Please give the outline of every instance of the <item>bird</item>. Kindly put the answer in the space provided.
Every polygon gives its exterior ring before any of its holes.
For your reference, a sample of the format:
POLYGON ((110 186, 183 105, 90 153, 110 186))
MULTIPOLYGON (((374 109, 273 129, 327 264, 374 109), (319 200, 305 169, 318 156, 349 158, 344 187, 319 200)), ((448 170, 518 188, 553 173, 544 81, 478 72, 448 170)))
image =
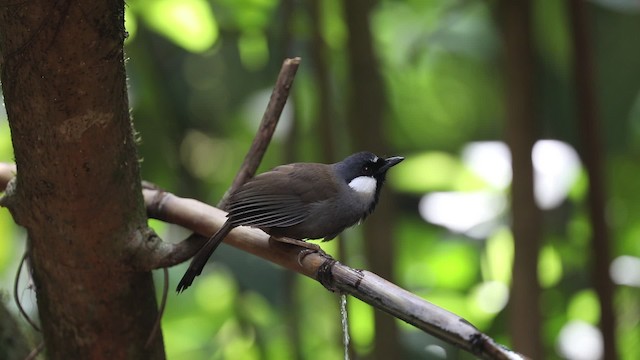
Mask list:
POLYGON ((333 239, 345 229, 361 222, 374 211, 389 169, 404 160, 404 157, 396 156, 381 158, 369 151, 363 151, 352 154, 341 161, 333 164, 314 163, 296 163, 281 165, 254 177, 228 196, 227 219, 221 228, 212 236, 195 255, 175 290, 180 293, 190 287, 196 276, 200 275, 209 258, 230 231, 237 226, 248 226, 262 229, 274 239, 286 242, 285 237, 298 241, 323 238, 325 242, 333 239))

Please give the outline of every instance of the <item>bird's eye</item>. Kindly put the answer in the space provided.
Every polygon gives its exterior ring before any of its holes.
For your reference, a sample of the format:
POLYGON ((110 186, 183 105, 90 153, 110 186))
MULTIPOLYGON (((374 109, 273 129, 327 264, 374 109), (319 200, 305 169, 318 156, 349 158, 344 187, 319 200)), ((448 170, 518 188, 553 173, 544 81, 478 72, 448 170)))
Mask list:
POLYGON ((368 174, 371 173, 371 167, 369 165, 365 165, 362 170, 364 174, 368 174))

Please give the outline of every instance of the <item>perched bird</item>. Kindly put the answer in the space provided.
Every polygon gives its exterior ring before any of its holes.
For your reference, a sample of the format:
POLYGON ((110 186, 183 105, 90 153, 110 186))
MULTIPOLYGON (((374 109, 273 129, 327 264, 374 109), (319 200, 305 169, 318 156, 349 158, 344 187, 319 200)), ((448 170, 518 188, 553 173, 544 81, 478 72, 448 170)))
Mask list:
POLYGON ((194 257, 190 265, 178 285, 177 292, 182 292, 191 285, 195 277, 199 275, 213 252, 235 226, 249 226, 261 229, 276 239, 284 237, 300 240, 322 238, 326 241, 333 239, 346 228, 354 225, 365 219, 375 208, 388 170, 403 160, 403 157, 381 158, 370 152, 358 152, 335 164, 305 163, 296 163, 280 166, 254 177, 229 196, 227 221, 205 244, 194 257))

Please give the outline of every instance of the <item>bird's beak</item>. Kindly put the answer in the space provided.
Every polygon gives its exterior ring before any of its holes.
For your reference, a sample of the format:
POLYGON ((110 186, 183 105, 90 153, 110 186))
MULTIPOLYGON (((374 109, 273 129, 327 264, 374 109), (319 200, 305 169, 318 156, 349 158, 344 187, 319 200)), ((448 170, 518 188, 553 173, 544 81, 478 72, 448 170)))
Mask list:
POLYGON ((405 159, 403 158, 405 157, 395 156, 394 157, 390 157, 385 159, 385 163, 379 170, 380 174, 385 172, 390 168, 396 165, 405 159))

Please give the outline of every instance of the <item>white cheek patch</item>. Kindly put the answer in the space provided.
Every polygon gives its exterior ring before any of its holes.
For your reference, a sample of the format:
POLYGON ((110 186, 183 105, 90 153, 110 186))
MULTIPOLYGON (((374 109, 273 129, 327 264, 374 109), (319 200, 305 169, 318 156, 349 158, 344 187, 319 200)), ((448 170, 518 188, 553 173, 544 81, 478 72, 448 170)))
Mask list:
POLYGON ((375 194, 377 182, 373 177, 367 176, 359 176, 350 181, 348 185, 361 196, 372 201, 375 194))

